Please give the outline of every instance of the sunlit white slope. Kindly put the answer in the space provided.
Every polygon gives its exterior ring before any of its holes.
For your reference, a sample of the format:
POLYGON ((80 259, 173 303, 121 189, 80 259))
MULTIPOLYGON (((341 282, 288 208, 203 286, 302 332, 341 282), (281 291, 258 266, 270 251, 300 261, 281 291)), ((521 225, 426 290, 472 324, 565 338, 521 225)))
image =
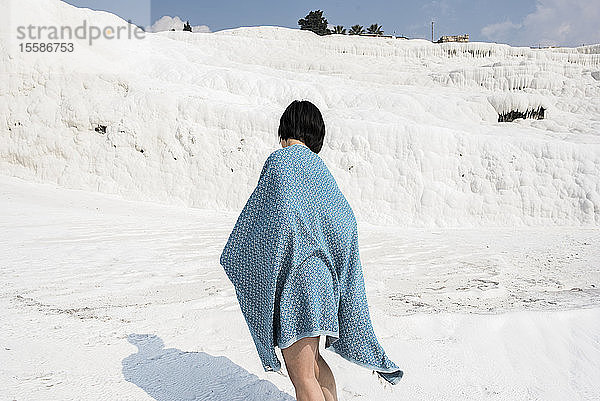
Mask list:
POLYGON ((201 208, 239 210, 253 189, 266 156, 277 147, 278 118, 293 99, 309 99, 321 109, 328 129, 321 154, 361 221, 382 224, 458 226, 530 224, 596 225, 600 223, 600 56, 595 45, 576 49, 532 49, 485 43, 437 45, 425 41, 331 35, 322 38, 310 32, 278 27, 241 28, 213 33, 166 32, 146 35, 142 40, 99 40, 90 46, 77 42, 74 54, 24 54, 16 51, 14 24, 77 25, 84 19, 96 25, 127 24, 114 15, 76 8, 56 0, 3 0, 10 11, 0 48, 0 173, 32 180, 54 182, 67 187, 120 194, 125 197, 183 204, 201 208), (498 123, 498 113, 541 107, 546 110, 545 119, 498 123))

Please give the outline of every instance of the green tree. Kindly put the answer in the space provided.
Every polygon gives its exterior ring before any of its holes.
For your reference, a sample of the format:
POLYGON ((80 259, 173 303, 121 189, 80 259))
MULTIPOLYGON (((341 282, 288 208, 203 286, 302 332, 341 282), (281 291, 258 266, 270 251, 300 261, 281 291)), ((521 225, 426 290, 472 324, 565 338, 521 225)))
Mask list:
POLYGON ((346 34, 346 30, 343 26, 339 25, 336 25, 331 32, 333 34, 341 34, 345 35, 346 34))
POLYGON ((184 24, 183 31, 187 31, 192 32, 192 28, 189 23, 189 21, 188 21, 184 24))
POLYGON ((365 32, 363 26, 359 25, 353 25, 350 29, 349 34, 352 35, 357 35, 364 34, 365 32))
POLYGON ((326 18, 323 17, 322 10, 310 11, 308 15, 304 18, 297 21, 302 30, 309 30, 321 36, 330 34, 331 33, 327 28, 328 23, 326 18))
POLYGON ((381 26, 377 24, 371 24, 367 29, 367 33, 372 34, 379 35, 383 35, 383 33, 382 26, 381 26))

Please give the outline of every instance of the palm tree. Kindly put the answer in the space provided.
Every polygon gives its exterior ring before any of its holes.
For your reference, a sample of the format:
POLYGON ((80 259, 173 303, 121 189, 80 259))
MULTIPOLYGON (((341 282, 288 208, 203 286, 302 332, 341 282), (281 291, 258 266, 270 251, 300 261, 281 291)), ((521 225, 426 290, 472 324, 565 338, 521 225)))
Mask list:
POLYGON ((377 24, 371 24, 367 29, 368 34, 383 35, 383 33, 382 26, 381 26, 377 24))
POLYGON ((364 34, 365 32, 363 26, 359 25, 353 25, 350 30, 349 33, 351 35, 357 35, 364 34))
POLYGON ((345 35, 346 34, 346 30, 343 26, 339 25, 336 25, 331 31, 332 34, 341 34, 345 35))

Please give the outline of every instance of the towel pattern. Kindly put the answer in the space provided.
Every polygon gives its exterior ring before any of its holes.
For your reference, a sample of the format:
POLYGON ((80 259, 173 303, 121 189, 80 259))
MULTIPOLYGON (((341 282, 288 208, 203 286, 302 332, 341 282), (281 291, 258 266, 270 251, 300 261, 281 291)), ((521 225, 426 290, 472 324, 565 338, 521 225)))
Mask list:
POLYGON ((239 216, 220 257, 220 262, 235 288, 237 298, 265 371, 279 371, 281 364, 275 353, 274 346, 285 348, 302 337, 324 335, 326 349, 332 350, 351 362, 377 372, 380 377, 395 385, 404 373, 387 356, 376 338, 370 319, 358 246, 357 224, 351 208, 322 159, 303 144, 294 144, 271 153, 263 166, 258 183, 239 216))

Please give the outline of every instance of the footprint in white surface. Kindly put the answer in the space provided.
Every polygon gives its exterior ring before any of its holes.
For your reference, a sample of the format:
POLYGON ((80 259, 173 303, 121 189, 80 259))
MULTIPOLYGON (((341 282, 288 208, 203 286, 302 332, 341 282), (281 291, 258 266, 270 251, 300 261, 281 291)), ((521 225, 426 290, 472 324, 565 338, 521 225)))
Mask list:
POLYGON ((281 391, 274 385, 268 381, 259 379, 256 375, 250 373, 227 358, 223 356, 216 357, 203 352, 187 352, 173 348, 165 349, 163 341, 155 335, 143 334, 129 334, 128 341, 138 347, 138 352, 127 357, 122 361, 123 369, 123 374, 126 380, 137 385, 158 401, 194 400, 213 401, 266 401, 270 400, 293 401, 293 397, 281 391))

